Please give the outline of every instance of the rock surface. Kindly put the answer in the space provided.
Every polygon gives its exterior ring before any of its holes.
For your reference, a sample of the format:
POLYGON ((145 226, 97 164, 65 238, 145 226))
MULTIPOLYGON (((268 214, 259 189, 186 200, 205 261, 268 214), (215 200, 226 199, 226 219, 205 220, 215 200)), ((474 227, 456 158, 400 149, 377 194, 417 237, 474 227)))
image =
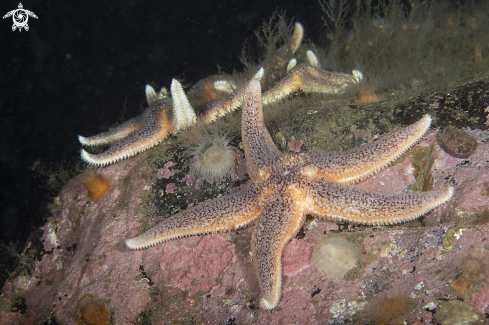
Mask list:
MULTIPOLYGON (((489 143, 479 143, 475 154, 467 159, 454 158, 443 151, 434 140, 435 131, 430 131, 419 146, 433 145, 432 187, 436 189, 451 183, 457 191, 451 201, 417 221, 390 227, 355 227, 351 225, 340 225, 324 220, 309 219, 304 226, 304 235, 294 239, 284 247, 283 259, 283 295, 277 308, 266 312, 258 307, 260 292, 249 249, 251 229, 175 240, 141 251, 131 251, 124 246, 124 240, 137 235, 143 222, 149 227, 158 222, 158 218, 149 218, 137 210, 141 202, 140 193, 150 184, 141 176, 146 167, 142 155, 96 171, 111 181, 110 191, 96 204, 90 202, 79 177, 72 179, 63 189, 60 195, 62 210, 54 224, 45 224, 43 237, 46 253, 30 279, 25 277, 15 279, 5 286, 0 305, 4 305, 19 297, 26 298, 27 312, 23 314, 0 310, 1 324, 35 324, 46 319, 53 312, 59 324, 77 324, 80 316, 78 303, 89 294, 110 312, 112 324, 132 324, 146 321, 152 324, 169 324, 188 321, 213 324, 340 324, 352 320, 359 323, 374 322, 384 302, 394 290, 407 301, 414 302, 414 306, 397 315, 396 321, 404 320, 426 324, 432 323, 434 311, 442 301, 459 299, 474 308, 481 320, 489 311, 489 143), (330 230, 357 245, 363 256, 354 269, 341 279, 328 278, 308 265, 314 245, 330 230)), ((412 156, 408 155, 405 159, 362 182, 357 186, 387 193, 401 193, 414 181, 412 156)))

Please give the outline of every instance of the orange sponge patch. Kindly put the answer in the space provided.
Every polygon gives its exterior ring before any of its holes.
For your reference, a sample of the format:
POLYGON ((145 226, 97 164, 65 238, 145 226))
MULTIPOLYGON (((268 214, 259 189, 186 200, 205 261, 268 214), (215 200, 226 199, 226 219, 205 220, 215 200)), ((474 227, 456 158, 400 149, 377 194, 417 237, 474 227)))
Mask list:
POLYGON ((96 174, 90 171, 85 171, 82 176, 82 180, 83 186, 88 190, 88 196, 93 202, 97 203, 108 191, 110 187, 110 181, 105 178, 104 176, 96 174))

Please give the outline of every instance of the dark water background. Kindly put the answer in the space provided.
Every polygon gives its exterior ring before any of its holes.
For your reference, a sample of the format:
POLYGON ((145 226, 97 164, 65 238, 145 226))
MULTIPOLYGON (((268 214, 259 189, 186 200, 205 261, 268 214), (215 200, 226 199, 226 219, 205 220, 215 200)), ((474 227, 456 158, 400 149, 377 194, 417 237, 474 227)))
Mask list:
MULTIPOLYGON (((278 9, 286 10, 288 18, 303 23, 307 38, 324 45, 325 39, 321 8, 317 1, 245 1, 241 0, 195 1, 48 1, 31 0, 22 2, 24 8, 34 12, 39 18, 29 18, 29 31, 12 31, 12 17, 0 20, 0 240, 4 245, 14 241, 21 248, 34 228, 42 226, 47 218, 47 202, 58 193, 45 187, 48 178, 31 169, 37 160, 44 168, 54 170, 63 162, 73 166, 80 163, 77 135, 90 136, 106 130, 117 122, 138 115, 145 104, 144 87, 147 83, 168 88, 172 78, 176 77, 189 84, 218 71, 218 65, 224 72, 241 71, 243 67, 239 60, 244 41, 253 46, 258 45, 253 32, 278 9)), ((0 10, 1 16, 19 6, 17 1, 1 1, 0 10)), ((2 270, 0 274, 6 276, 6 271, 2 270)))

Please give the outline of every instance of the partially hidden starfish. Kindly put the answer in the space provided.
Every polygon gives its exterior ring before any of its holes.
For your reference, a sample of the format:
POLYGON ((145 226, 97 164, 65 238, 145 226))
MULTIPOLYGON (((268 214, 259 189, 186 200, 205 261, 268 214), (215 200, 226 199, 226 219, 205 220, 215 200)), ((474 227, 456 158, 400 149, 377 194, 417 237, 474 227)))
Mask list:
MULTIPOLYGON (((231 81, 226 79, 222 76, 213 75, 198 82, 188 90, 188 98, 178 80, 173 79, 171 87, 171 100, 165 97, 165 90, 157 94, 151 86, 146 86, 146 95, 149 106, 141 116, 131 119, 110 130, 91 137, 78 136, 79 142, 84 146, 114 145, 100 154, 92 154, 82 149, 81 158, 90 164, 101 166, 111 164, 123 159, 133 156, 157 145, 165 139, 169 133, 176 133, 196 124, 197 117, 204 125, 237 109, 242 106, 248 78, 243 74, 244 81, 243 86, 238 87, 231 81)), ((296 60, 292 59, 293 64, 288 64, 286 76, 264 93, 263 100, 264 105, 279 101, 283 99, 292 93, 300 90, 306 93, 317 93, 332 94, 342 91, 348 84, 357 83, 363 78, 362 74, 355 70, 350 74, 324 71, 319 66, 317 59, 310 50, 307 55, 310 64, 302 64, 295 66, 296 60)), ((287 44, 278 49, 275 56, 269 62, 265 62, 267 77, 260 80, 264 84, 270 84, 272 79, 277 75, 277 70, 285 68, 286 61, 298 48, 302 40, 303 26, 296 22, 294 31, 287 44)))
POLYGON ((196 116, 194 111, 186 96, 180 83, 174 78, 171 85, 171 98, 165 98, 156 100, 150 103, 147 109, 139 117, 133 118, 110 130, 91 137, 87 137, 79 136, 79 140, 82 145, 89 146, 97 146, 117 142, 107 150, 99 154, 91 154, 82 149, 81 154, 81 158, 88 163, 95 165, 107 165, 132 156, 153 147, 158 144, 166 138, 170 132, 176 132, 182 129, 188 128, 196 123, 196 116))
POLYGON ((267 310, 275 308, 279 302, 281 291, 281 256, 284 245, 295 236, 302 226, 307 214, 331 220, 371 225, 387 225, 413 220, 450 199, 454 191, 452 187, 428 192, 397 194, 384 194, 359 188, 351 185, 368 177, 388 165, 416 142, 430 126, 431 118, 427 115, 413 125, 394 131, 371 143, 356 149, 340 153, 333 152, 296 155, 284 154, 277 149, 264 123, 262 108, 261 88, 257 78, 253 78, 247 88, 242 118, 242 135, 248 172, 251 179, 239 192, 204 202, 172 216, 137 237, 126 240, 126 247, 133 249, 143 249, 163 242, 181 237, 228 231, 254 225, 251 241, 252 256, 261 291, 261 307, 267 310))

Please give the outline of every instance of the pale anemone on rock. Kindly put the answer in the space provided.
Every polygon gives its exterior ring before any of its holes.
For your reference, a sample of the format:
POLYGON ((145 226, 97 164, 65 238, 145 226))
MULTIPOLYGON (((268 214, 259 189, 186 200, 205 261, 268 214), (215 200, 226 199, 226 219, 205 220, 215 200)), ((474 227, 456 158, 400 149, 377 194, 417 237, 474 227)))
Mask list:
POLYGON ((316 244, 313 250, 310 265, 317 270, 325 273, 328 277, 341 278, 350 270, 355 267, 358 260, 358 254, 354 244, 341 237, 325 237, 316 244))
POLYGON ((230 139, 227 134, 215 128, 210 128, 209 132, 204 126, 196 126, 187 137, 193 144, 185 145, 187 149, 186 155, 191 158, 190 167, 190 172, 196 179, 198 183, 204 179, 211 184, 215 181, 228 177, 235 163, 236 153, 236 149, 229 145, 230 139))

